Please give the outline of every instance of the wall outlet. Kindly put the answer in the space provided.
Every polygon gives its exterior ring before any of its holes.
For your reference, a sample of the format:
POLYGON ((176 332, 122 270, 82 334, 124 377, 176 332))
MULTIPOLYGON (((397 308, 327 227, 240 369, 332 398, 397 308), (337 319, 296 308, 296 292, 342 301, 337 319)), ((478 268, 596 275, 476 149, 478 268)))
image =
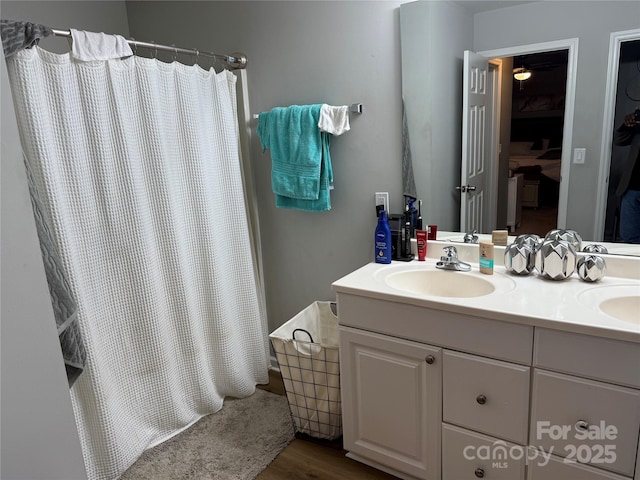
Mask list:
POLYGON ((384 205, 384 209, 389 215, 389 193, 387 192, 376 192, 375 195, 375 204, 376 208, 379 205, 384 205))

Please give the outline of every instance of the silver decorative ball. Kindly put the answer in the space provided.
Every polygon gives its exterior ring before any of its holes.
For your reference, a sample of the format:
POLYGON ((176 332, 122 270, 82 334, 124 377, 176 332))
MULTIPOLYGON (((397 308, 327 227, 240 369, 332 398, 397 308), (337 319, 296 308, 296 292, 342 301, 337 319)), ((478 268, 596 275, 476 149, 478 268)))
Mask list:
POLYGON ((577 269, 579 277, 586 282, 596 282, 600 280, 605 276, 606 270, 606 262, 602 257, 595 255, 587 255, 580 258, 577 263, 577 269))
POLYGON ((582 250, 583 252, 590 253, 594 253, 607 254, 608 252, 607 248, 605 246, 598 244, 589 244, 585 246, 584 246, 582 250))
POLYGON ((576 252, 580 251, 582 246, 582 238, 576 231, 567 229, 555 229, 548 232, 545 237, 545 240, 562 240, 571 243, 574 248, 576 252))
POLYGON ((535 251, 541 246, 542 240, 538 235, 534 234, 524 234, 517 236, 514 240, 513 244, 525 244, 530 245, 533 249, 535 251))
POLYGON ((516 243, 514 242, 505 249, 504 256, 504 266, 508 272, 519 275, 527 275, 531 273, 535 267, 536 249, 535 247, 528 243, 516 243))
POLYGON ((547 239, 543 242, 536 255, 536 268, 541 275, 554 280, 563 280, 571 276, 574 272, 576 268, 576 251, 572 243, 562 240, 547 239))

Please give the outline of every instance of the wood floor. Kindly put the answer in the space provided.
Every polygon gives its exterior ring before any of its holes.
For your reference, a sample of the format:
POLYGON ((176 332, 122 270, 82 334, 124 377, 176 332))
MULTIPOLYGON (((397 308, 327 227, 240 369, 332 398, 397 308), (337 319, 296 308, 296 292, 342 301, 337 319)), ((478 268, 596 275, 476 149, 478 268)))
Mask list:
MULTIPOLYGON (((255 480, 291 480, 295 479, 332 480, 386 480, 397 478, 345 457, 346 452, 342 448, 341 440, 330 442, 315 441, 311 439, 295 438, 255 480)), ((259 386, 257 387, 277 394, 286 395, 280 374, 274 371, 270 371, 270 384, 259 386)))
POLYGON ((551 230, 557 228, 557 207, 542 206, 537 208, 522 208, 521 223, 512 235, 531 234, 537 234, 542 238, 551 230))

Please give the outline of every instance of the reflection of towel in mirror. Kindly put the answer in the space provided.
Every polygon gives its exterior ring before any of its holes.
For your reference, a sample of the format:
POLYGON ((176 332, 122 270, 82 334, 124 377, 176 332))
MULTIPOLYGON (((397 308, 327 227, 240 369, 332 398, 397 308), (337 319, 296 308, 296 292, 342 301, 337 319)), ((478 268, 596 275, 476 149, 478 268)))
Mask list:
POLYGON ((53 35, 52 29, 45 26, 29 22, 6 20, 0 20, 0 29, 5 57, 9 57, 21 50, 26 48, 30 48, 38 43, 38 39, 53 35))
POLYGON ((82 31, 71 29, 72 40, 72 55, 75 59, 83 61, 105 60, 121 58, 133 55, 131 48, 125 38, 119 35, 109 35, 101 33, 82 31))
POLYGON ((321 131, 329 133, 333 135, 338 136, 350 130, 348 106, 332 106, 323 104, 320 110, 320 114, 318 123, 318 127, 321 131))
POLYGON ((49 288, 53 311, 69 384, 70 388, 80 375, 85 367, 86 359, 86 353, 78 322, 77 305, 73 296, 60 256, 47 220, 44 214, 44 208, 41 202, 32 172, 26 160, 25 165, 35 222, 41 250, 45 272, 49 288))
POLYGON ((415 199, 417 198, 416 188, 413 170, 408 124, 405 106, 403 98, 402 105, 403 108, 402 113, 402 171, 403 191, 403 195, 411 197, 415 199))
POLYGON ((323 211, 330 210, 329 190, 333 179, 329 150, 330 142, 330 134, 319 131, 318 124, 321 104, 304 106, 277 107, 268 112, 264 112, 259 115, 257 131, 263 150, 270 149, 272 160, 272 188, 276 196, 276 206, 280 208, 288 208, 309 211, 323 211))

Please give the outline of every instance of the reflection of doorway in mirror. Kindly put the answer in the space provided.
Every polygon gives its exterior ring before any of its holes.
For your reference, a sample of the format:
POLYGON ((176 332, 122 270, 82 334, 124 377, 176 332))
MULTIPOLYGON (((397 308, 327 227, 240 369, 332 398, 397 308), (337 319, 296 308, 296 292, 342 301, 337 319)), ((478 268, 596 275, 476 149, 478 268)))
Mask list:
POLYGON ((511 103, 509 158, 509 176, 522 174, 524 178, 521 194, 522 211, 520 224, 515 226, 515 234, 533 233, 543 236, 557 226, 565 105, 568 56, 568 50, 551 51, 526 54, 513 57, 513 67, 531 72, 531 76, 525 80, 517 80, 514 76, 511 103))
MULTIPOLYGON (((614 129, 620 126, 625 116, 640 107, 640 40, 633 40, 620 43, 618 70, 618 79, 616 92, 614 122, 614 129)), ((629 147, 619 146, 612 146, 607 196, 607 203, 603 239, 607 242, 619 242, 619 197, 615 195, 622 173, 622 167, 629 153, 629 147)))
MULTIPOLYGON (((578 38, 568 38, 561 40, 516 46, 493 50, 482 51, 478 53, 489 59, 498 59, 509 68, 501 74, 499 135, 500 151, 499 155, 493 159, 498 165, 496 180, 499 186, 498 191, 499 200, 496 204, 499 227, 507 222, 510 209, 508 201, 509 167, 511 144, 510 135, 511 119, 513 115, 512 98, 512 90, 520 87, 519 81, 514 85, 513 68, 522 68, 514 64, 513 57, 562 51, 567 52, 565 94, 562 114, 557 116, 562 124, 561 149, 557 149, 551 156, 561 151, 561 159, 555 161, 555 167, 559 167, 553 175, 557 178, 559 190, 555 228, 566 228, 570 172, 570 163, 577 77, 577 56, 578 38)), ((526 102, 527 110, 539 108, 544 105, 548 107, 559 104, 552 98, 526 102)), ((526 205, 534 216, 538 213, 534 204, 539 203, 535 185, 531 187, 528 183, 529 193, 535 201, 526 205)), ((522 155, 532 156, 533 143, 540 149, 541 142, 534 142, 526 142, 526 151, 522 155)), ((544 109, 543 113, 531 111, 519 112, 530 117, 548 116, 544 109)), ((546 152, 542 151, 532 159, 538 164, 545 160, 536 158, 546 152)), ((511 165, 517 168, 526 162, 511 165)), ((510 224, 506 226, 514 233, 514 229, 510 224)), ((545 168, 554 163, 546 161, 545 168)), ((549 147, 550 138, 549 143, 545 142, 541 145, 549 147)), ((526 83, 522 90, 527 91, 526 83)), ((542 69, 544 65, 537 65, 542 69)), ((515 145, 513 151, 518 150, 515 145)), ((534 76, 534 71, 530 78, 534 76)))

